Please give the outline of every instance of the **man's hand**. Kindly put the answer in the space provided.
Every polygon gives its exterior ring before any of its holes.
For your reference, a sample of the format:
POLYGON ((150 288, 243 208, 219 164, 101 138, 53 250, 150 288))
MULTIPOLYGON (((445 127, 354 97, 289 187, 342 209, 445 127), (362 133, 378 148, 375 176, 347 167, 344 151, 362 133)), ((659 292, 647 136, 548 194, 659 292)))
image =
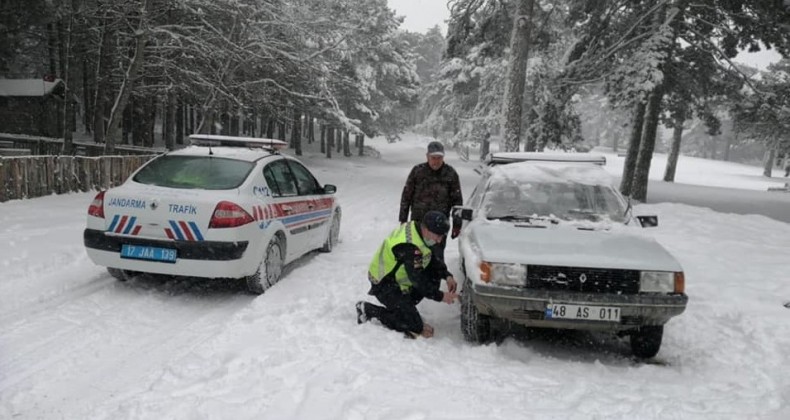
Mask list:
POLYGON ((442 302, 449 304, 451 304, 460 296, 456 293, 447 291, 449 292, 443 292, 443 295, 442 302))
POLYGON ((423 329, 420 335, 425 338, 429 338, 433 337, 434 333, 434 328, 430 325, 426 323, 423 324, 423 329))
POLYGON ((455 239, 456 238, 460 235, 461 228, 460 226, 456 226, 452 228, 451 239, 455 239))
POLYGON ((447 286, 449 292, 456 293, 457 289, 457 283, 453 276, 449 276, 446 280, 447 286))

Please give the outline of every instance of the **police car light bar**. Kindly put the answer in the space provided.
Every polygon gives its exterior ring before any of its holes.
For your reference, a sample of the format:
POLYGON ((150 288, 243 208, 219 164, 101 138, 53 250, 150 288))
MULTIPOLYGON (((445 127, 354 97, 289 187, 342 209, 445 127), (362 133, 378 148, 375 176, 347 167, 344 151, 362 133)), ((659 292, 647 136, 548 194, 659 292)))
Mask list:
POLYGON ((198 146, 211 146, 215 147, 219 146, 232 147, 263 148, 271 148, 277 150, 287 147, 289 144, 281 140, 264 138, 245 137, 221 135, 199 134, 192 134, 188 137, 190 140, 190 144, 198 146))
POLYGON ((555 153, 533 152, 498 152, 489 154, 485 161, 490 166, 509 163, 530 161, 537 162, 553 162, 576 163, 588 163, 603 166, 607 163, 605 156, 601 155, 586 153, 555 153))

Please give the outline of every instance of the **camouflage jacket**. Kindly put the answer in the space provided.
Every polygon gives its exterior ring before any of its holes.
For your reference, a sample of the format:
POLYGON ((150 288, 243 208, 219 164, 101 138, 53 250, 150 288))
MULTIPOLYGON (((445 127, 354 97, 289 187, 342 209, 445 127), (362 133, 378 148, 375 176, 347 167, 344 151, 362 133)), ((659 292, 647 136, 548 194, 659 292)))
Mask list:
POLYGON ((411 210, 411 220, 421 221, 425 213, 432 210, 440 211, 449 217, 451 208, 456 205, 462 205, 463 200, 459 178, 457 172, 449 165, 445 163, 436 171, 432 170, 426 162, 414 166, 409 174, 405 185, 403 189, 400 206, 399 221, 403 223, 409 221, 409 214, 411 210))

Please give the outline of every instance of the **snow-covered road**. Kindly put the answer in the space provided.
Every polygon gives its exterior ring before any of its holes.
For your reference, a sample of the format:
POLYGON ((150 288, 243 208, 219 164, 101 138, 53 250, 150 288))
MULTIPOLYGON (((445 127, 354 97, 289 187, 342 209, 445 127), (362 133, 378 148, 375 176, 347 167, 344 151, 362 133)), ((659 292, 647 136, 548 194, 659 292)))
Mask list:
MULTIPOLYGON (((87 259, 82 244, 85 211, 94 193, 74 194, 0 203, 0 419, 410 419, 621 418, 790 419, 790 310, 781 305, 790 299, 790 225, 759 216, 736 216, 678 204, 644 205, 638 211, 660 215, 660 227, 650 232, 679 259, 686 272, 689 309, 667 325, 662 348, 654 363, 639 363, 628 356, 627 342, 612 337, 571 333, 513 337, 498 345, 476 346, 464 342, 459 329, 459 307, 432 302, 421 303, 420 311, 438 330, 435 339, 407 340, 373 323, 357 326, 354 317, 353 302, 367 297, 366 267, 375 248, 396 223, 400 190, 410 167, 423 159, 425 141, 417 138, 395 144, 376 143, 382 159, 305 157, 322 182, 337 184, 343 208, 342 241, 332 254, 312 254, 294 263, 283 281, 258 298, 245 294, 238 285, 218 282, 158 281, 142 277, 121 284, 87 259)), ((447 160, 459 170, 467 197, 477 176, 471 163, 460 162, 452 154, 447 160)), ((456 242, 447 247, 448 264, 457 265, 456 242)))

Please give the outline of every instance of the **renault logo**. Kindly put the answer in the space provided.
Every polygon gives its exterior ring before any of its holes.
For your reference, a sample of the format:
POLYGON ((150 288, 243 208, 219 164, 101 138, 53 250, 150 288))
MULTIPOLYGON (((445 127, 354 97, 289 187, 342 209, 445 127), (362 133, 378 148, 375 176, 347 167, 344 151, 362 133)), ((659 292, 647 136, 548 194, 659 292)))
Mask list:
POLYGON ((587 280, 587 278, 586 274, 582 273, 579 278, 580 283, 584 284, 587 280))

